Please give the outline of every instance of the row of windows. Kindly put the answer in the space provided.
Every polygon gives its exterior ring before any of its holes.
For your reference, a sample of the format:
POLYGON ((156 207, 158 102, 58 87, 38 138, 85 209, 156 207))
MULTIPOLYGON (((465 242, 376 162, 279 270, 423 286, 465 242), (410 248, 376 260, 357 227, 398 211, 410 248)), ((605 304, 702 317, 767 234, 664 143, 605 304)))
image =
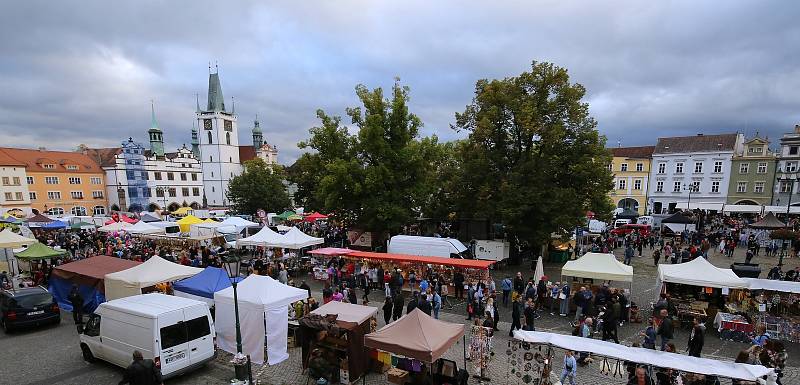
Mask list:
MULTIPOLYGON (((635 167, 635 171, 640 172, 642 172, 644 169, 644 164, 642 163, 637 163, 635 167)), ((628 171, 628 163, 622 163, 620 166, 620 170, 621 172, 625 172, 628 171)))
MULTIPOLYGON (((86 208, 81 206, 75 206, 70 209, 70 214, 80 216, 85 216, 89 215, 86 208)), ((60 207, 54 207, 48 209, 46 213, 50 215, 65 215, 65 210, 60 207)), ((105 207, 100 205, 93 207, 92 215, 105 215, 106 211, 105 207)))
MULTIPOLYGON (((626 189, 627 187, 627 180, 625 179, 619 179, 617 182, 617 189, 622 190, 626 189)), ((633 190, 641 190, 642 188, 642 180, 640 179, 635 179, 633 182, 633 190)))
POLYGON ((6 201, 22 201, 23 199, 23 193, 21 192, 11 193, 13 192, 5 192, 4 196, 6 201))
POLYGON ((21 185, 21 181, 20 177, 2 177, 2 184, 5 186, 17 186, 21 185))
MULTIPOLYGON (((60 191, 47 191, 47 200, 61 200, 62 195, 60 191)), ((83 191, 71 191, 70 195, 72 199, 84 199, 83 191)), ((92 198, 97 199, 104 199, 104 191, 100 190, 92 191, 92 198)), ((33 192, 29 192, 29 196, 30 200, 37 200, 38 198, 37 193, 32 191, 33 192)))
MULTIPOLYGON (((767 173, 767 169, 768 167, 767 162, 758 162, 757 167, 756 173, 759 174, 765 174, 767 173)), ((739 174, 748 174, 750 169, 750 163, 740 163, 739 170, 739 174)), ((791 163, 795 163, 793 162, 788 162, 791 163)))
MULTIPOLYGON (((136 180, 137 174, 144 180, 150 180, 148 171, 138 172, 131 170, 126 170, 126 176, 128 180, 136 180)), ((187 181, 189 178, 193 181, 198 181, 198 173, 178 173, 181 181, 187 181)), ((163 172, 153 172, 153 180, 163 180, 163 172)), ((171 172, 166 172, 166 179, 170 181, 175 180, 175 173, 171 172)))
MULTIPOLYGON (((714 161, 713 168, 713 173, 721 173, 723 166, 723 161, 714 161)), ((676 162, 674 169, 675 174, 680 174, 684 173, 684 162, 676 162)), ((704 164, 703 162, 694 162, 694 166, 693 173, 703 173, 704 164)), ((658 174, 666 174, 666 163, 660 162, 658 165, 657 170, 658 174)))
MULTIPOLYGON (((207 144, 213 144, 213 136, 211 131, 208 131, 207 134, 207 144)), ((231 145, 231 134, 230 132, 226 132, 225 135, 225 140, 227 145, 231 145)))
MULTIPOLYGON (((737 181, 737 193, 747 193, 748 191, 748 182, 739 181, 738 183, 737 181)), ((761 181, 759 182, 754 182, 753 192, 756 193, 764 193, 765 183, 766 182, 761 181)), ((788 192, 788 188, 786 191, 788 192)))
MULTIPOLYGON (((688 191, 692 193, 696 193, 700 192, 700 181, 694 181, 690 183, 684 187, 682 181, 673 181, 673 187, 672 192, 682 192, 684 188, 688 191)), ((710 193, 720 193, 720 181, 712 181, 711 184, 710 193)), ((656 181, 656 192, 664 192, 664 181, 656 181)), ((763 184, 762 187, 763 190, 763 184)))
MULTIPOLYGON (((57 176, 45 176, 45 184, 59 184, 61 179, 57 176)), ((68 180, 69 184, 76 185, 82 184, 82 177, 69 177, 68 180)), ((102 184, 102 177, 90 177, 90 183, 96 185, 102 184)), ((32 185, 36 182, 33 176, 27 176, 26 181, 28 185, 32 185)))
MULTIPOLYGON (((135 198, 142 197, 147 198, 152 197, 152 190, 155 190, 155 196, 160 198, 165 196, 165 191, 168 197, 177 197, 177 188, 157 188, 153 189, 149 188, 140 188, 128 187, 128 193, 131 198, 135 198)), ((186 197, 191 196, 200 197, 200 187, 191 188, 185 187, 181 189, 182 196, 186 197)))

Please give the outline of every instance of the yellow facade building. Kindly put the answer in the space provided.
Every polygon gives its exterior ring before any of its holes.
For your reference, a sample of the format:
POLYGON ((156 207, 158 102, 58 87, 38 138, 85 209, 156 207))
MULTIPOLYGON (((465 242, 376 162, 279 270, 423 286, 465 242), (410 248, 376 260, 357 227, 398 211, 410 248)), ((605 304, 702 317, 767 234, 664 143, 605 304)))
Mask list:
POLYGON ((1 152, 7 157, 25 165, 26 180, 21 182, 26 185, 31 208, 41 213, 48 213, 54 215, 106 215, 108 202, 105 193, 105 174, 98 164, 90 157, 81 153, 57 151, 11 148, 0 148, 1 152))
POLYGON ((633 210, 643 215, 648 213, 647 194, 652 154, 655 146, 642 146, 640 147, 620 147, 610 149, 613 157, 610 170, 614 175, 614 186, 609 193, 610 198, 615 206, 619 208, 633 210))

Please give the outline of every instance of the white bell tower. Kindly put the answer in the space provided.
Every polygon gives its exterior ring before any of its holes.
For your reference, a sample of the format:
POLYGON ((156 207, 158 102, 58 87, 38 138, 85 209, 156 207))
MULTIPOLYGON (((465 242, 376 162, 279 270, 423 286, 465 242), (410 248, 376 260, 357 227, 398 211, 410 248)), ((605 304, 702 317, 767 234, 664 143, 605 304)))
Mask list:
POLYGON ((229 181, 235 176, 241 174, 242 168, 240 163, 237 118, 233 107, 230 112, 226 110, 217 67, 216 72, 209 74, 208 103, 205 110, 200 110, 199 97, 197 104, 198 136, 203 175, 204 192, 205 196, 204 203, 211 207, 229 206, 227 195, 229 181))

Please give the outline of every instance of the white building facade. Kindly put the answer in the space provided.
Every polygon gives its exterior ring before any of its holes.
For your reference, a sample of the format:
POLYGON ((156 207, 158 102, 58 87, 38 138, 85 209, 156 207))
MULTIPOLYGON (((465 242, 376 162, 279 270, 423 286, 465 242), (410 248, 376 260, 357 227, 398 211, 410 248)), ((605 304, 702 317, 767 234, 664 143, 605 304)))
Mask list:
POLYGON ((721 211, 726 201, 730 182, 732 158, 735 154, 740 153, 743 147, 744 138, 742 134, 702 135, 683 137, 659 138, 652 157, 648 194, 648 203, 652 213, 670 213, 678 209, 700 209, 721 211))
POLYGON ((0 215, 4 215, 7 213, 19 215, 23 214, 27 215, 31 215, 31 208, 30 193, 28 187, 25 165, 15 160, 6 157, 0 154, 0 215))

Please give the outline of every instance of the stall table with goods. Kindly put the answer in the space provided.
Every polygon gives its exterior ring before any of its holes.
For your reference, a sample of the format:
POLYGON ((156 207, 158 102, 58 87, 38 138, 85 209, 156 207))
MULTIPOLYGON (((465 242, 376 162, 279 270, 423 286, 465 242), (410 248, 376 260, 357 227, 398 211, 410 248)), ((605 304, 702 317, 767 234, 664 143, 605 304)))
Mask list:
POLYGON ((636 370, 644 370, 646 378, 652 381, 646 383, 681 383, 674 380, 679 380, 683 383, 698 381, 705 383, 714 383, 721 378, 725 378, 755 382, 769 377, 768 384, 776 378, 774 369, 758 365, 741 364, 648 349, 631 347, 609 342, 566 335, 542 332, 516 330, 506 353, 509 358, 509 378, 519 377, 525 384, 555 384, 554 376, 561 376, 564 359, 563 354, 556 356, 551 348, 556 348, 574 351, 576 358, 580 354, 592 355, 601 365, 601 375, 612 377, 621 376, 620 383, 636 383, 635 378, 636 370), (552 364, 556 370, 550 370, 552 364))
POLYGON ((447 350, 461 339, 464 340, 464 325, 447 323, 433 318, 416 308, 410 313, 375 332, 368 334, 364 337, 364 346, 374 349, 370 356, 382 364, 382 371, 386 373, 388 382, 396 384, 403 384, 407 382, 417 380, 417 377, 429 377, 434 384, 456 384, 459 371, 455 362, 441 358, 447 350), (427 331, 422 334, 420 330, 427 331))
POLYGON ((729 311, 746 316, 754 325, 754 330, 759 330, 760 325, 764 327, 772 339, 784 340, 794 342, 800 342, 800 283, 796 282, 749 278, 743 278, 748 284, 748 290, 732 290, 727 307, 729 311))
MULTIPOLYGON (((327 373, 331 378, 326 379, 344 384, 355 382, 364 374, 369 367, 370 361, 368 352, 364 345, 364 335, 375 331, 377 324, 375 317, 378 309, 374 307, 364 306, 334 301, 324 305, 299 319, 299 330, 298 337, 302 350, 302 361, 304 370, 309 367, 311 353, 324 357, 326 363, 336 363, 337 367, 323 368, 313 367, 310 372, 322 371, 327 373)), ((315 377, 321 373, 309 373, 315 377)))
POLYGON ((309 251, 316 257, 317 265, 314 270, 319 272, 319 276, 323 276, 321 270, 326 268, 327 264, 331 257, 338 256, 350 263, 356 263, 370 267, 379 266, 385 271, 391 271, 396 267, 400 267, 404 280, 404 289, 411 290, 408 275, 409 271, 415 271, 418 281, 429 272, 442 277, 447 284, 449 293, 453 293, 453 277, 456 272, 461 272, 464 277, 464 282, 482 282, 487 284, 491 278, 489 269, 496 261, 449 258, 441 257, 406 255, 402 254, 382 253, 350 250, 330 251, 330 247, 309 251))

